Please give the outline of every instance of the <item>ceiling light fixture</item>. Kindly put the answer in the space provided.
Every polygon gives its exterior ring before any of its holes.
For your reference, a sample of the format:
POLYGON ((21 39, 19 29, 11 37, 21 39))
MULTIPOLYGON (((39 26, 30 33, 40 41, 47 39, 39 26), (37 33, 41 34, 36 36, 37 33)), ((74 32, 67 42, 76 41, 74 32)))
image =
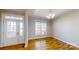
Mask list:
POLYGON ((55 14, 52 13, 52 9, 50 9, 49 12, 48 16, 45 16, 49 19, 51 19, 55 17, 55 14))

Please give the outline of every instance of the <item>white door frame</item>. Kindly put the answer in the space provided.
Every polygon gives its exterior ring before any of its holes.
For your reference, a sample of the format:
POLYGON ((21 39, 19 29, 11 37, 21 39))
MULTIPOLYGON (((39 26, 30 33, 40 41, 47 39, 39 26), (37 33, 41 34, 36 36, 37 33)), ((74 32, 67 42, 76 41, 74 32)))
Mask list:
MULTIPOLYGON (((5 42, 4 42, 6 38, 5 34, 6 30, 5 32, 5 27, 3 27, 2 31, 4 31, 2 33, 4 34, 1 36, 5 36, 2 38, 3 44, 3 46, 5 46, 5 42)), ((3 18, 7 15, 11 15, 9 14, 4 14, 3 12, 2 17, 2 22, 3 22, 2 26, 4 26, 7 24, 5 23, 7 20, 5 22, 5 18, 3 18)), ((17 36, 17 33, 19 38, 19 33, 20 32, 16 33, 17 36)), ((20 24, 18 22, 18 21, 16 23, 20 24)), ((18 40, 17 38, 17 42, 18 44, 18 40)), ((10 14, 13 15, 15 14, 10 14)), ((13 21, 12 19, 11 21, 13 21)), ((19 24, 18 27, 19 28, 19 24)), ((14 19, 14 21, 15 21, 15 20, 14 19)), ((23 22, 24 24, 24 21, 23 22)), ((18 30, 19 30, 20 29, 18 29, 18 30)), ((23 35, 23 37, 24 37, 24 36, 23 35)), ((23 38, 23 40, 24 40, 24 39, 23 38)))

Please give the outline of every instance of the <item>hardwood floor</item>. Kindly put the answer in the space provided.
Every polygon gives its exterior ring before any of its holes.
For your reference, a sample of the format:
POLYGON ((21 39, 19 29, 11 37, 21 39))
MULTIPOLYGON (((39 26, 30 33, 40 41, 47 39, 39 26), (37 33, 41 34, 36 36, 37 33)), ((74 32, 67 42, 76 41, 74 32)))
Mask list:
POLYGON ((71 45, 58 40, 54 38, 48 37, 47 38, 43 38, 30 40, 29 39, 28 46, 27 48, 24 48, 24 44, 22 44, 11 46, 0 48, 0 50, 78 50, 79 48, 75 47, 71 45))

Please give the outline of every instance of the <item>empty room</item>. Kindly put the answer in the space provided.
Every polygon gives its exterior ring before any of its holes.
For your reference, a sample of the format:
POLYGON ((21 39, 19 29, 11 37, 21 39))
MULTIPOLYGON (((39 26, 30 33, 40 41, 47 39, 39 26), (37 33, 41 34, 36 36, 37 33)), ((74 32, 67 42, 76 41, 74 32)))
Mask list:
POLYGON ((0 50, 78 50, 79 48, 79 10, 77 9, 1 9, 0 12, 0 50))

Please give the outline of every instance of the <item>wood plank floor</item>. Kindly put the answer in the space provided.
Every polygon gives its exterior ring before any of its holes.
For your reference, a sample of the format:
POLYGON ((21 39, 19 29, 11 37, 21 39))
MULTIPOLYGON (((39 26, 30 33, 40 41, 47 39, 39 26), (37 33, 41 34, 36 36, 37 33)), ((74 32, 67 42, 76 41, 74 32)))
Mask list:
POLYGON ((0 50, 79 50, 79 48, 75 47, 71 45, 58 40, 54 38, 49 37, 45 38, 37 39, 29 40, 28 45, 28 47, 26 48, 24 48, 24 44, 22 44, 11 46, 0 48, 0 50))

